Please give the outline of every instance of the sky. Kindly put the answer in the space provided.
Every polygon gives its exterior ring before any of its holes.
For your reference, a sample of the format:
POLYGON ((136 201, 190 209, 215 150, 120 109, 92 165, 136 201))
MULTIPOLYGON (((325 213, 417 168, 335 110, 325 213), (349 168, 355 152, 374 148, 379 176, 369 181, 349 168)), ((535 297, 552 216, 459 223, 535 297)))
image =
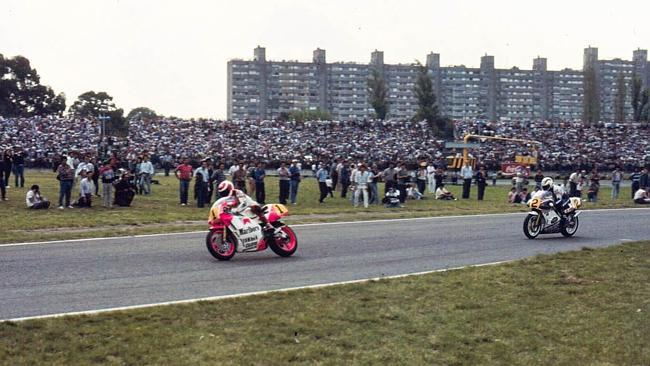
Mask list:
POLYGON ((650 48, 650 1, 574 1, 480 0, 429 1, 337 0, 320 1, 276 0, 205 1, 193 0, 0 0, 0 53, 7 57, 22 55, 28 58, 41 75, 41 82, 66 95, 70 106, 81 92, 105 91, 114 97, 114 102, 127 113, 130 109, 141 106, 148 107, 161 114, 187 118, 198 117, 226 118, 226 64, 232 58, 252 59, 254 48, 259 45, 266 47, 267 59, 311 61, 313 50, 319 47, 327 50, 327 62, 348 61, 368 63, 373 49, 383 50, 386 63, 410 63, 416 60, 424 61, 429 52, 440 53, 442 66, 463 64, 469 67, 478 67, 481 55, 494 55, 497 68, 531 68, 534 57, 548 57, 548 69, 581 68, 583 49, 589 45, 598 47, 600 59, 618 58, 631 59, 633 50, 650 48))

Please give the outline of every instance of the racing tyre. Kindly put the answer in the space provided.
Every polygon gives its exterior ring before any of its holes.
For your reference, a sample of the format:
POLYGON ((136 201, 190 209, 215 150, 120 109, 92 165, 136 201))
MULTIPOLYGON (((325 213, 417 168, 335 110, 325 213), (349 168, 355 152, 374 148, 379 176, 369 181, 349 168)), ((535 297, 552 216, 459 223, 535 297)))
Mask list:
POLYGON ((282 257, 288 257, 294 254, 297 249, 298 245, 297 237, 295 233, 292 229, 287 226, 281 226, 280 233, 276 234, 274 242, 269 245, 272 251, 276 254, 282 257))
POLYGON ((574 216, 570 216, 570 217, 566 219, 566 223, 562 226, 561 231, 560 231, 562 235, 566 237, 570 237, 574 235, 577 231, 578 230, 579 222, 578 217, 574 216))
POLYGON ((530 239, 534 239, 541 233, 543 226, 543 217, 538 216, 529 214, 525 218, 523 226, 523 230, 526 237, 530 239))
POLYGON ((219 260, 229 260, 233 257, 235 253, 236 243, 233 239, 231 234, 228 232, 224 241, 223 231, 219 230, 210 230, 206 237, 206 245, 208 250, 213 257, 219 260))

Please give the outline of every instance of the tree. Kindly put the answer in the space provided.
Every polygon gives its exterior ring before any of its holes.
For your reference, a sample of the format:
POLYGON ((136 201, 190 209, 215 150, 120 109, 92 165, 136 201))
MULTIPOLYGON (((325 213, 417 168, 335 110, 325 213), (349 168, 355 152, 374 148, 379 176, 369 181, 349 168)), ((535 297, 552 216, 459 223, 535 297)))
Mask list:
MULTIPOLYGON (((305 121, 316 120, 331 120, 331 115, 329 112, 318 109, 314 110, 293 110, 286 115, 288 116, 287 120, 294 120, 301 123, 305 121)), ((280 117, 283 117, 282 112, 280 117)))
POLYGON ((625 79, 623 73, 619 73, 617 80, 616 86, 617 90, 614 102, 614 122, 625 122, 625 108, 626 86, 625 79))
POLYGON ((131 110, 126 117, 127 120, 138 119, 143 119, 141 118, 149 119, 153 119, 158 118, 158 117, 157 113, 153 110, 149 108, 145 107, 138 107, 131 110))
POLYGON ((105 132, 107 135, 124 134, 128 131, 128 122, 124 115, 123 109, 118 109, 113 102, 113 98, 105 92, 99 92, 89 91, 80 95, 70 108, 69 113, 75 116, 83 117, 106 118, 106 128, 105 132))
POLYGON ((650 93, 648 89, 646 89, 641 93, 640 112, 640 121, 645 121, 646 123, 650 121, 650 93))
POLYGON ((583 122, 587 125, 595 124, 599 122, 600 118, 600 99, 598 83, 595 67, 588 66, 584 71, 583 96, 583 122))
POLYGON ((633 111, 633 118, 635 122, 640 122, 642 112, 644 107, 641 103, 642 85, 642 81, 635 73, 632 80, 631 97, 631 104, 633 111))
POLYGON ((416 60, 416 66, 418 69, 418 74, 414 88, 414 93, 418 101, 418 109, 413 119, 415 121, 426 121, 430 132, 437 136, 444 138, 449 138, 453 137, 453 125, 451 120, 440 115, 435 94, 433 90, 433 85, 428 73, 428 68, 416 60))
POLYGON ((375 111, 376 117, 381 120, 385 119, 389 109, 388 98, 388 93, 389 91, 385 80, 382 74, 374 68, 368 81, 368 86, 369 102, 375 111))
POLYGON ((65 109, 65 103, 66 99, 63 93, 56 95, 50 86, 40 85, 40 77, 36 69, 32 68, 28 59, 22 56, 16 56, 9 59, 0 54, 0 115, 8 117, 26 117, 40 115, 61 114, 65 109))

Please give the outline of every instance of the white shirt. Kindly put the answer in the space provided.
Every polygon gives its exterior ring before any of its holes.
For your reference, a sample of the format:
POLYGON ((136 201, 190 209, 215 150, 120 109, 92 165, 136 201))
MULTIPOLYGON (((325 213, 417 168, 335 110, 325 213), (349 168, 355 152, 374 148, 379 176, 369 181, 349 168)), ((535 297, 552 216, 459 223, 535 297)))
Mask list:
POLYGON ((154 174, 154 169, 153 164, 149 161, 145 161, 140 164, 140 173, 146 173, 152 175, 154 174))
POLYGON ((644 199, 648 198, 647 197, 647 193, 645 190, 641 189, 640 189, 635 192, 633 200, 644 199))
POLYGON ((471 179, 473 176, 473 172, 472 167, 468 165, 469 166, 463 166, 461 169, 460 173, 463 179, 471 179))
POLYGON ((86 177, 82 179, 80 183, 80 195, 82 195, 91 194, 92 190, 92 185, 88 177, 86 177))

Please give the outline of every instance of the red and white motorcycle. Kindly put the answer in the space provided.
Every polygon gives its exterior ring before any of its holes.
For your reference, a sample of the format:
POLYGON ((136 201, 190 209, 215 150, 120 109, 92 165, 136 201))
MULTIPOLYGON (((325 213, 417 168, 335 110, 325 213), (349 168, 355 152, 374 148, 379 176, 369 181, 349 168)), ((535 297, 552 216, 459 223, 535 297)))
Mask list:
POLYGON ((282 257, 288 257, 294 254, 297 249, 298 243, 295 232, 280 220, 290 213, 285 206, 280 204, 269 204, 262 207, 262 211, 269 223, 273 226, 274 230, 270 231, 263 230, 259 217, 248 208, 240 213, 235 213, 233 209, 240 204, 235 197, 225 197, 218 200, 212 207, 209 214, 209 222, 210 228, 206 238, 207 250, 218 260, 229 260, 238 252, 252 252, 263 251, 270 247, 273 252, 282 257))

